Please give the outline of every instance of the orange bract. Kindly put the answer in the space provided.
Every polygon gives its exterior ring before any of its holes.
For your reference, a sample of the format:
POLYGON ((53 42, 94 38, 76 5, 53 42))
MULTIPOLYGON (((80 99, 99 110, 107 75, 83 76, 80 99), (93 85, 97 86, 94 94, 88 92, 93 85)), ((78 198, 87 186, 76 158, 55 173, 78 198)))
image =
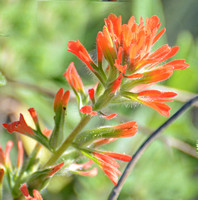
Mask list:
MULTIPOLYGON (((10 158, 10 151, 11 151, 14 144, 13 145, 13 141, 8 141, 5 148, 5 152, 3 152, 1 145, 0 148, 0 167, 2 166, 10 169, 11 171, 12 169, 12 164, 10 158)), ((23 164, 23 157, 24 153, 23 146, 21 141, 18 141, 18 152, 17 165, 17 169, 21 168, 23 164)))
POLYGON ((123 154, 112 152, 101 151, 101 153, 97 152, 93 152, 94 157, 96 158, 98 163, 100 167, 113 183, 115 185, 117 184, 118 180, 118 175, 120 175, 121 177, 122 173, 117 169, 121 167, 120 166, 114 159, 120 160, 123 161, 128 162, 130 161, 132 157, 128 155, 124 154, 123 154))
POLYGON ((49 173, 48 176, 50 176, 54 175, 57 171, 61 169, 64 164, 64 162, 63 162, 59 164, 54 166, 51 168, 49 173))
POLYGON ((146 91, 140 92, 138 95, 138 99, 144 104, 156 110, 161 114, 165 116, 169 116, 169 113, 170 107, 163 102, 170 102, 173 100, 167 98, 171 98, 177 95, 176 93, 172 92, 162 92, 155 90, 148 90, 146 91))
POLYGON ((20 114, 20 118, 19 121, 17 121, 7 124, 9 123, 5 123, 3 124, 4 128, 6 128, 9 133, 13 133, 15 131, 25 135, 35 135, 34 131, 29 127, 25 121, 25 120, 22 114, 20 114))
POLYGON ((79 40, 75 41, 69 41, 68 44, 68 48, 67 50, 71 52, 77 56, 88 66, 91 71, 95 71, 94 70, 91 65, 92 62, 93 64, 93 60, 92 60, 84 46, 79 42, 79 40))
MULTIPOLYGON (((163 34, 166 31, 163 29, 157 34, 159 28, 161 24, 157 16, 152 16, 149 20, 149 18, 146 19, 145 26, 142 18, 141 17, 139 26, 135 21, 134 17, 131 17, 128 22, 128 24, 121 25, 121 16, 117 18, 114 14, 110 14, 108 18, 105 21, 107 29, 111 36, 112 40, 114 44, 115 51, 119 52, 117 57, 119 58, 120 51, 120 47, 122 47, 122 52, 123 56, 122 61, 123 63, 127 64, 127 69, 128 73, 134 73, 134 71, 138 71, 144 67, 143 71, 147 71, 154 67, 160 63, 172 57, 178 51, 179 47, 169 47, 167 44, 159 48, 159 49, 152 53, 151 50, 152 47, 163 34)), ((189 66, 185 63, 180 61, 176 61, 176 62, 169 63, 173 66, 178 63, 183 66, 177 69, 183 69, 189 66)), ((108 45, 105 46, 108 48, 108 45)))
POLYGON ((37 190, 33 190, 33 197, 31 196, 30 195, 28 191, 27 186, 28 185, 24 184, 22 185, 21 185, 20 189, 24 196, 25 196, 25 200, 43 200, 42 196, 40 194, 37 190))
POLYGON ((54 100, 54 109, 55 113, 56 111, 59 107, 66 107, 68 103, 70 94, 69 90, 68 92, 67 90, 64 94, 63 92, 63 88, 60 88, 58 92, 57 92, 55 97, 54 100))
POLYGON ((71 62, 67 70, 64 74, 64 77, 65 75, 67 81, 70 85, 72 88, 73 89, 77 91, 82 91, 84 94, 84 90, 82 81, 75 67, 73 62, 71 62))
POLYGON ((92 107, 90 105, 86 105, 84 106, 80 109, 80 113, 81 112, 85 114, 88 114, 92 116, 97 115, 97 112, 92 110, 92 107))

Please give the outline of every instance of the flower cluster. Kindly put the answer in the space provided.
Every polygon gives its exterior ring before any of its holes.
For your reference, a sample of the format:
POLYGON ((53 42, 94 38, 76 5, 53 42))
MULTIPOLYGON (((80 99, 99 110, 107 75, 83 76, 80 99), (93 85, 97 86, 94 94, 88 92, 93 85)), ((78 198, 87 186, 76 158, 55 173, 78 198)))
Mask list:
POLYGON ((122 103, 126 102, 131 103, 136 102, 150 107, 157 111, 164 116, 169 116, 170 107, 165 102, 171 102, 176 93, 159 91, 148 88, 158 82, 168 79, 172 74, 174 70, 182 70, 188 67, 184 59, 179 59, 163 63, 168 59, 175 55, 180 47, 171 47, 166 44, 155 51, 151 51, 153 46, 164 33, 165 28, 158 32, 160 26, 159 19, 156 15, 146 19, 144 24, 142 17, 139 24, 136 23, 134 17, 130 18, 127 24, 122 24, 121 18, 111 13, 105 21, 105 25, 102 31, 98 33, 96 40, 97 48, 97 63, 94 62, 85 47, 78 41, 68 41, 68 50, 74 54, 84 62, 94 75, 98 78, 98 82, 86 92, 84 88, 83 83, 72 61, 68 67, 64 75, 75 95, 77 100, 79 112, 81 119, 79 123, 65 139, 65 122, 67 119, 67 107, 69 103, 70 94, 70 90, 64 91, 61 87, 56 94, 54 100, 54 126, 52 130, 46 129, 42 131, 36 111, 32 108, 28 109, 36 128, 29 127, 21 113, 18 121, 3 124, 9 133, 17 132, 21 134, 32 138, 37 141, 35 148, 29 156, 27 162, 23 163, 23 146, 21 141, 18 142, 18 158, 16 168, 14 171, 9 155, 13 145, 13 141, 8 141, 4 153, 0 145, 0 190, 5 171, 7 176, 13 196, 17 198, 24 194, 26 200, 43 200, 38 191, 46 187, 53 175, 58 171, 62 169, 62 173, 75 174, 86 176, 96 176, 99 170, 93 165, 98 165, 115 185, 118 183, 118 177, 122 174, 120 170, 120 165, 116 160, 127 162, 131 160, 132 156, 115 152, 101 150, 101 146, 112 142, 120 138, 134 136, 137 132, 138 127, 136 121, 131 121, 112 126, 107 126, 84 130, 83 129, 90 120, 94 117, 101 117, 107 120, 115 118, 118 114, 116 113, 110 113, 106 114, 104 110, 107 105, 111 103, 122 103), (38 158, 38 154, 43 145, 50 151, 52 155, 46 164, 41 164, 38 158))
POLYGON ((168 117, 170 108, 165 103, 173 100, 169 99, 173 97, 177 94, 173 92, 162 92, 154 90, 144 90, 157 82, 168 79, 172 74, 174 70, 182 70, 188 67, 184 59, 177 59, 164 64, 165 61, 175 55, 179 49, 179 47, 171 47, 166 44, 153 52, 152 51, 153 46, 163 34, 165 32, 165 28, 158 32, 161 24, 157 16, 153 16, 149 19, 147 17, 145 24, 141 17, 139 25, 136 23, 134 17, 129 18, 128 24, 121 24, 121 16, 117 17, 113 14, 108 15, 110 16, 105 21, 105 26, 103 27, 103 31, 99 32, 96 39, 97 45, 98 65, 95 64, 82 44, 78 41, 70 41, 68 44, 68 50, 78 56, 89 68, 97 77, 100 73, 100 80, 108 91, 108 95, 117 92, 117 96, 130 100, 132 102, 137 102, 148 106, 156 110, 161 114, 168 117), (105 70, 105 75, 103 72, 102 64, 103 58, 108 62, 107 66, 105 70))

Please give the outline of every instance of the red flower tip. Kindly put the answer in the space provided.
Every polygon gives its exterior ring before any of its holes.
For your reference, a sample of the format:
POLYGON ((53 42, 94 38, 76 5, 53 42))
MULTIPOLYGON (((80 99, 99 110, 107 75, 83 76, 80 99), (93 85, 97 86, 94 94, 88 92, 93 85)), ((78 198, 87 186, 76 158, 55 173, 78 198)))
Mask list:
POLYGON ((172 99, 167 99, 170 98, 171 98, 177 95, 176 93, 172 92, 163 92, 155 90, 145 90, 147 91, 143 91, 138 94, 138 98, 141 102, 142 103, 154 109, 160 113, 161 114, 168 117, 169 115, 169 113, 170 107, 163 102, 172 102, 172 99))
POLYGON ((114 159, 107 155, 96 152, 94 152, 94 156, 95 156, 99 164, 99 165, 104 172, 109 178, 113 183, 115 185, 117 184, 118 180, 118 175, 119 175, 123 174, 117 169, 120 167, 119 165, 114 159))
POLYGON ((56 94, 54 101, 54 112, 55 110, 55 113, 58 108, 58 107, 62 106, 60 107, 66 107, 69 100, 70 93, 71 92, 67 91, 63 94, 64 90, 63 92, 63 88, 60 88, 58 92, 56 94))
POLYGON ((96 41, 97 45, 97 50, 98 60, 98 64, 102 63, 102 61, 103 55, 102 50, 99 43, 100 41, 99 37, 101 37, 97 35, 96 41))
POLYGON ((134 74, 125 76, 130 79, 133 79, 142 78, 144 75, 140 73, 138 73, 134 74))
POLYGON ((118 139, 116 138, 102 138, 104 139, 99 139, 93 142, 95 148, 96 147, 100 146, 106 144, 107 144, 116 140, 118 139))
POLYGON ((28 185, 25 184, 21 185, 20 189, 23 194, 25 197, 29 197, 29 195, 30 197, 29 192, 27 188, 27 186, 28 185))
POLYGON ((34 108, 29 108, 28 110, 36 126, 37 124, 38 126, 38 119, 37 114, 34 108))
POLYGON ((121 72, 120 75, 118 77, 113 83, 111 87, 111 92, 109 93, 115 93, 120 86, 123 76, 121 72))
POLYGON ((138 125, 137 125, 136 121, 130 121, 128 122, 114 126, 115 130, 119 131, 117 133, 117 137, 129 137, 134 136, 137 132, 138 125))
POLYGON ((5 148, 5 154, 3 151, 1 145, 0 148, 0 167, 2 166, 6 166, 10 168, 11 170, 11 163, 10 156, 10 152, 13 146, 13 142, 12 141, 8 141, 5 148))
POLYGON ((0 147, 0 167, 5 165, 5 158, 3 150, 1 146, 0 147))
POLYGON ((90 105, 86 105, 84 106, 80 109, 80 113, 81 112, 84 114, 89 114, 93 116, 98 114, 97 113, 97 112, 92 110, 92 107, 90 105))
POLYGON ((97 41, 98 47, 103 54, 106 59, 109 63, 114 64, 114 60, 116 57, 116 53, 115 51, 113 42, 109 32, 107 28, 104 26, 103 28, 103 32, 99 32, 97 36, 97 41))
POLYGON ((10 152, 13 146, 14 145, 12 141, 8 141, 6 145, 5 152, 4 156, 5 154, 5 163, 7 167, 11 168, 12 166, 10 158, 10 152))
POLYGON ((98 170, 95 166, 93 169, 86 171, 78 171, 78 175, 79 174, 83 176, 88 176, 93 177, 97 175, 98 174, 98 170))
POLYGON ((63 162, 59 164, 55 166, 54 166, 51 168, 49 173, 48 176, 51 176, 55 174, 64 164, 64 162, 63 162))
POLYGON ((103 153, 111 157, 112 158, 123 161, 128 162, 130 161, 132 157, 129 155, 123 154, 112 152, 104 152, 103 150, 103 153))
POLYGON ((3 168, 2 169, 0 165, 0 185, 1 185, 3 181, 3 177, 5 172, 3 168))
POLYGON ((89 114, 92 116, 94 116, 98 114, 96 111, 93 111, 89 114))
POLYGON ((88 162, 80 164, 74 163, 70 165, 69 170, 72 172, 74 172, 80 175, 94 177, 92 176, 96 176, 98 172, 97 168, 95 166, 94 168, 90 170, 84 171, 84 169, 89 169, 91 168, 93 163, 95 163, 91 160, 88 161, 88 162))
POLYGON ((127 70, 127 65, 123 65, 125 66, 121 65, 122 61, 123 48, 121 47, 119 47, 118 54, 118 59, 115 60, 115 65, 114 63, 115 66, 118 70, 119 71, 123 74, 125 74, 126 68, 127 70))
POLYGON ((43 200, 43 199, 41 195, 38 191, 34 189, 33 192, 34 199, 31 200, 43 200))
POLYGON ((67 70, 64 74, 65 77, 67 81, 74 90, 79 91, 83 91, 84 94, 84 90, 82 81, 75 67, 73 62, 71 62, 70 65, 69 65, 67 70))
POLYGON ((142 83, 147 83, 145 84, 162 81, 168 79, 172 74, 174 69, 173 66, 165 65, 167 66, 162 66, 155 69, 147 72, 143 74, 145 75, 144 76, 141 80, 142 83))
POLYGON ((61 105, 62 98, 63 94, 63 88, 60 88, 56 94, 54 100, 54 111, 59 107, 57 106, 61 105))
POLYGON ((107 119, 111 119, 117 116, 117 113, 113 113, 109 115, 102 115, 103 118, 107 119))
POLYGON ((95 92, 93 88, 92 88, 88 90, 88 93, 90 98, 93 103, 95 100, 94 94, 95 92))
POLYGON ((73 171, 81 169, 87 169, 91 168, 91 167, 94 162, 91 160, 88 161, 84 163, 79 164, 75 163, 71 164, 69 168, 73 171))
POLYGON ((3 124, 4 128, 6 128, 9 133, 13 133, 15 131, 25 135, 33 135, 35 134, 33 130, 27 125, 24 118, 22 114, 20 114, 20 118, 19 121, 17 121, 7 124, 9 123, 5 123, 3 124))
POLYGON ((18 169, 22 167, 23 163, 23 157, 24 153, 22 141, 18 141, 18 154, 17 167, 18 169))
POLYGON ((189 64, 185 63, 185 60, 183 59, 176 59, 178 60, 174 60, 164 65, 167 66, 165 65, 172 66, 174 67, 174 70, 183 70, 187 68, 188 66, 189 68, 189 64))
POLYGON ((88 67, 91 71, 95 71, 94 70, 91 65, 90 63, 93 63, 93 61, 90 57, 87 51, 83 45, 79 42, 79 40, 75 41, 69 41, 68 44, 68 48, 67 50, 71 52, 81 59, 88 67))
POLYGON ((49 137, 51 135, 52 131, 53 130, 45 128, 42 132, 44 136, 45 135, 47 137, 49 137))
POLYGON ((62 98, 62 103, 63 107, 66 107, 68 103, 70 95, 70 91, 68 89, 64 94, 62 98))
POLYGON ((28 191, 27 186, 28 185, 24 184, 22 185, 21 185, 20 189, 24 196, 25 196, 25 200, 43 200, 42 196, 40 194, 37 190, 34 189, 33 192, 33 197, 31 197, 28 191))
POLYGON ((81 112, 85 114, 90 114, 92 111, 92 107, 90 105, 86 105, 84 106, 80 109, 80 113, 81 112))

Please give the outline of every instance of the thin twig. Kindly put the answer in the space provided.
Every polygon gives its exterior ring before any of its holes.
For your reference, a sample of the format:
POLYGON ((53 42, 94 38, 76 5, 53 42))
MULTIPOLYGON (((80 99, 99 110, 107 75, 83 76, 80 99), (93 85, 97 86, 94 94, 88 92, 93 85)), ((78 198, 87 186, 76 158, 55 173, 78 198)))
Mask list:
POLYGON ((33 84, 27 83, 22 82, 9 79, 7 79, 9 85, 10 83, 12 86, 16 86, 15 85, 30 89, 36 91, 37 91, 50 97, 54 98, 55 94, 55 93, 50 90, 43 88, 39 86, 33 84))
MULTIPOLYGON (((163 135, 165 136, 159 136, 161 137, 157 139, 159 139, 163 142, 170 147, 172 147, 189 155, 193 157, 198 158, 196 151, 196 148, 187 143, 176 138, 171 136, 163 135)), ((147 135, 152 135, 150 134, 154 131, 152 131, 148 128, 146 127, 138 126, 139 131, 147 135)))
POLYGON ((198 96, 196 96, 184 104, 176 113, 163 124, 150 135, 143 143, 135 153, 132 158, 131 160, 126 167, 121 177, 118 182, 118 183, 113 189, 108 199, 109 200, 116 200, 118 197, 125 182, 130 173, 139 159, 146 149, 156 138, 162 131, 170 125, 193 104, 197 101, 198 101, 198 96))
POLYGON ((169 136, 165 137, 162 138, 162 139, 165 143, 171 147, 172 147, 181 151, 184 153, 189 155, 195 158, 198 158, 196 150, 196 147, 194 147, 185 142, 182 141, 176 138, 169 136))

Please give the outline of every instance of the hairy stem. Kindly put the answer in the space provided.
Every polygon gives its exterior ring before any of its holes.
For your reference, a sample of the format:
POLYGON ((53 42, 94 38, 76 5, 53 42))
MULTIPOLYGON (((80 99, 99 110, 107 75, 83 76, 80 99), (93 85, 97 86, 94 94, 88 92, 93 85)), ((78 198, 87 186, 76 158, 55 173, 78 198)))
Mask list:
POLYGON ((150 135, 143 143, 138 149, 133 156, 131 160, 126 167, 118 183, 113 189, 108 199, 109 200, 116 200, 118 197, 125 182, 127 178, 131 172, 137 162, 143 154, 146 149, 156 138, 162 131, 170 125, 182 114, 193 104, 197 101, 198 101, 198 96, 196 96, 184 104, 176 113, 163 124, 150 135))
POLYGON ((80 131, 84 128, 86 124, 90 121, 91 117, 90 115, 86 115, 85 117, 81 119, 81 120, 74 130, 73 130, 67 138, 63 143, 52 156, 45 165, 44 167, 46 167, 54 164, 67 149, 72 143, 74 139, 80 131))

